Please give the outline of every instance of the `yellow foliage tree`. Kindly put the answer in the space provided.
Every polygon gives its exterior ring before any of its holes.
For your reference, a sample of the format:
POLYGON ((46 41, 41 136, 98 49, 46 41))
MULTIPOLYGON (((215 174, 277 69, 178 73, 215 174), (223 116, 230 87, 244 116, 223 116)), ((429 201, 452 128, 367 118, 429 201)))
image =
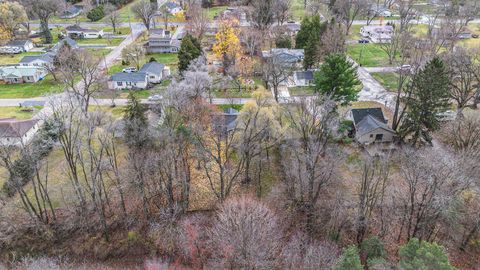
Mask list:
POLYGON ((28 20, 25 10, 23 6, 17 2, 12 2, 4 1, 0 3, 0 40, 7 41, 13 37, 15 27, 19 24, 28 20))
POLYGON ((218 31, 216 35, 216 42, 213 47, 213 51, 216 56, 222 59, 224 72, 233 64, 235 63, 235 60, 240 53, 241 49, 240 41, 238 37, 238 32, 237 28, 238 22, 234 20, 225 20, 220 23, 218 31))

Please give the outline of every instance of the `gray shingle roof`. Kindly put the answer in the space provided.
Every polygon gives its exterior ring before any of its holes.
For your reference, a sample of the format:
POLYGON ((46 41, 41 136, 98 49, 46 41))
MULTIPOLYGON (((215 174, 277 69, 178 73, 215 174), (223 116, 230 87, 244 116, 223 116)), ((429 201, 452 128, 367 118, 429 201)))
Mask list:
POLYGON ((302 80, 313 80, 314 76, 314 75, 313 71, 309 70, 305 71, 297 71, 296 74, 297 79, 302 80))
POLYGON ((144 64, 140 70, 140 72, 150 73, 160 76, 165 67, 166 66, 162 64, 155 61, 154 61, 144 64))
POLYGON ((24 56, 20 61, 20 63, 29 63, 36 60, 42 60, 49 63, 53 62, 53 58, 48 54, 41 54, 37 55, 32 55, 24 56))
POLYGON ((351 110, 353 118, 355 125, 356 125, 361 121, 368 115, 372 115, 373 116, 379 120, 385 123, 387 122, 385 119, 381 108, 366 108, 364 109, 353 109, 351 110))
POLYGON ((381 121, 375 117, 371 115, 366 115, 356 126, 356 131, 359 136, 361 136, 372 131, 380 128, 390 132, 394 133, 394 131, 388 127, 386 123, 381 121))
POLYGON ((38 121, 39 120, 19 120, 12 118, 8 118, 6 119, 0 119, 0 137, 21 137, 27 133, 38 121))
POLYGON ((13 40, 9 42, 8 41, 7 46, 25 46, 28 42, 32 42, 29 40, 13 40))
POLYGON ((134 72, 132 73, 120 72, 112 75, 110 80, 112 81, 139 82, 146 82, 146 73, 142 72, 134 72))

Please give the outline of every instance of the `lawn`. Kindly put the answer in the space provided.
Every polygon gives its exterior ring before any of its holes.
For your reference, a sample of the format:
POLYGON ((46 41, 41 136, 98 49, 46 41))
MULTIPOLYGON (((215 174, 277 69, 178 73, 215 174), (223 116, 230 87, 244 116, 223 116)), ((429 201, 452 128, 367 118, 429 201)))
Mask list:
POLYGON ((215 6, 217 7, 206 8, 207 12, 207 15, 208 19, 213 20, 215 16, 221 15, 219 14, 224 11, 229 7, 227 6, 215 6))
POLYGON ((291 96, 304 96, 313 95, 314 93, 314 87, 312 86, 307 86, 305 87, 292 87, 288 89, 291 96))
MULTIPOLYGON (((172 72, 178 69, 178 54, 174 54, 168 53, 166 54, 158 53, 156 54, 148 54, 146 55, 141 63, 140 67, 147 62, 152 58, 153 58, 158 62, 166 65, 170 67, 172 72)), ((116 64, 110 67, 107 74, 111 75, 122 71, 122 69, 128 66, 132 66, 132 64, 128 65, 123 65, 120 63, 116 63, 116 64)))
POLYGON ((293 0, 291 6, 291 16, 296 20, 301 20, 305 17, 304 0, 293 0))
MULTIPOLYGON (((116 29, 116 33, 113 34, 117 35, 127 35, 131 33, 131 28, 129 27, 117 27, 116 29)), ((106 33, 106 32, 111 33, 113 33, 113 27, 109 26, 107 27, 92 27, 93 29, 102 30, 106 33)))
POLYGON ((355 44, 353 45, 348 45, 347 49, 347 53, 359 64, 365 67, 375 67, 390 66, 388 62, 388 55, 381 49, 380 45, 376 44, 355 44))
POLYGON ((24 52, 26 53, 14 54, 1 54, 0 57, 0 65, 3 65, 18 64, 20 61, 24 56, 41 54, 41 52, 24 52))
POLYGON ((89 111, 99 111, 111 113, 114 118, 119 118, 123 117, 125 108, 127 106, 117 106, 113 107, 109 106, 103 106, 93 105, 89 107, 89 111))
POLYGON ((391 72, 393 73, 370 73, 377 81, 385 87, 387 91, 396 92, 398 87, 398 79, 399 75, 396 73, 391 72))
POLYGON ((43 107, 37 106, 36 106, 32 108, 18 107, 0 107, 0 118, 8 118, 27 119, 31 119, 35 113, 36 113, 43 107))
MULTIPOLYGON (((119 14, 120 22, 135 22, 139 21, 135 16, 133 12, 131 10, 131 6, 132 8, 133 4, 141 0, 136 0, 124 6, 120 9, 118 10, 119 14)), ((106 16, 99 21, 101 22, 108 22, 108 16, 106 16)))
POLYGON ((76 40, 77 44, 82 45, 100 45, 113 46, 117 46, 125 39, 121 38, 109 38, 111 39, 105 38, 96 38, 94 39, 80 39, 76 40))
POLYGON ((349 40, 359 40, 361 38, 360 34, 360 30, 362 26, 363 25, 352 25, 350 29, 349 34, 347 38, 349 40))
POLYGON ((63 91, 63 86, 54 81, 52 75, 47 75, 44 80, 40 81, 36 83, 14 84, 0 84, 0 98, 28 98, 41 96, 47 94, 54 93, 58 93, 63 91))

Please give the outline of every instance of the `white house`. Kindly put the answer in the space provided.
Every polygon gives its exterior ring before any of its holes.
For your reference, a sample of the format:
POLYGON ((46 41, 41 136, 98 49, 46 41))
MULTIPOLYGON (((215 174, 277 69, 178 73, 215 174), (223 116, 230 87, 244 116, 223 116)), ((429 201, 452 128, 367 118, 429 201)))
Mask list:
POLYGON ((383 25, 385 26, 377 25, 370 25, 368 26, 362 26, 360 31, 360 35, 364 38, 368 38, 369 39, 374 43, 391 43, 392 35, 393 37, 394 30, 393 26, 389 25, 383 25))
POLYGON ((121 72, 112 75, 108 81, 108 85, 109 89, 121 89, 119 90, 128 89, 145 89, 148 85, 148 81, 146 72, 139 72, 127 73, 121 72))
POLYGON ((10 146, 14 145, 19 146, 27 144, 31 140, 38 130, 40 125, 40 121, 36 119, 26 120, 18 120, 14 118, 7 118, 3 119, 0 119, 0 146, 10 146))
POLYGON ((174 15, 183 11, 182 7, 178 3, 170 1, 166 3, 165 2, 165 6, 167 10, 170 14, 174 15))
POLYGON ((9 47, 18 48, 22 52, 27 52, 34 48, 34 45, 32 41, 28 39, 24 40, 13 40, 7 43, 5 47, 9 47))
POLYGON ((0 80, 2 80, 6 83, 9 84, 30 83, 34 83, 38 81, 43 79, 48 73, 46 69, 42 67, 30 66, 8 66, 4 67, 0 67, 0 80))
POLYGON ((33 55, 25 56, 19 61, 20 66, 41 67, 49 68, 53 68, 53 56, 49 54, 41 54, 37 55, 33 55))
POLYGON ((74 24, 76 25, 71 25, 66 27, 65 30, 66 30, 66 34, 69 38, 76 39, 89 39, 102 38, 104 34, 103 30, 88 29, 80 27, 78 24, 74 24))
POLYGON ((395 137, 395 131, 390 128, 387 123, 388 121, 385 119, 381 108, 367 108, 363 109, 352 109, 348 114, 347 118, 352 120, 355 130, 355 137, 356 141, 362 144, 368 145, 374 143, 385 143, 392 142, 395 137))
POLYGON ((170 75, 170 68, 162 64, 155 61, 154 61, 144 64, 140 70, 140 72, 147 73, 147 79, 148 83, 152 83, 154 84, 159 83, 170 75))

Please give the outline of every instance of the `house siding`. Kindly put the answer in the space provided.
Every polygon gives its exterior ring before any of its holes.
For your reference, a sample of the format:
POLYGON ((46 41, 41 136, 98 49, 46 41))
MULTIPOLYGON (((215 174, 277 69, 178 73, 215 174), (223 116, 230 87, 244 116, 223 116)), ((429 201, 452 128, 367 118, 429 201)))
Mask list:
POLYGON ((394 134, 381 128, 379 128, 367 133, 360 136, 356 135, 356 139, 359 143, 363 144, 382 143, 388 142, 392 142, 394 138, 394 134), (381 141, 376 141, 376 135, 381 133, 383 137, 381 141))

